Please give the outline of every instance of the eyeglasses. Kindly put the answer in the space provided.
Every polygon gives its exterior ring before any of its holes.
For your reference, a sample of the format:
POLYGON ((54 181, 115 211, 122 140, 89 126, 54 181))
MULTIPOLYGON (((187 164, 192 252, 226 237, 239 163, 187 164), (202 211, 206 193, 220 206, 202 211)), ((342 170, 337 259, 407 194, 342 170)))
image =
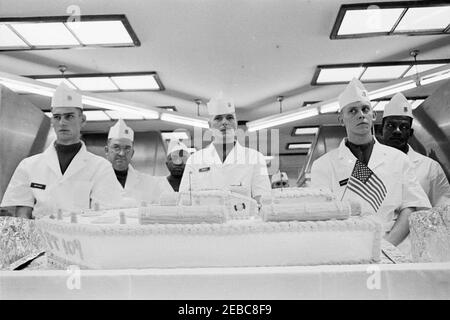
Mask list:
POLYGON ((274 185, 274 186, 279 187, 286 187, 288 186, 288 182, 284 181, 277 181, 279 182, 275 182, 274 185))
POLYGON ((123 148, 119 146, 115 145, 110 147, 110 150, 117 154, 118 154, 122 151, 126 154, 128 154, 132 152, 132 147, 128 146, 123 147, 123 148))

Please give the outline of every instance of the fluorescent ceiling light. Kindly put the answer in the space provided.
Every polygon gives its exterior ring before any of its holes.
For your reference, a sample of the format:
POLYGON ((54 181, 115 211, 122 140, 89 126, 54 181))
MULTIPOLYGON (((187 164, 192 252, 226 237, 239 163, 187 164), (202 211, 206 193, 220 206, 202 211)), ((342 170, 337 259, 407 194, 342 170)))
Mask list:
POLYGON ((167 111, 174 112, 178 111, 177 110, 175 106, 158 106, 158 108, 163 109, 167 111))
POLYGON ((328 113, 335 113, 339 111, 339 104, 337 101, 333 101, 335 102, 328 103, 321 106, 320 107, 320 112, 321 114, 328 113))
POLYGON ((278 115, 268 117, 253 121, 251 121, 246 124, 249 132, 251 132, 267 128, 282 125, 291 122, 312 117, 318 115, 318 110, 315 108, 311 108, 313 109, 302 110, 291 112, 282 113, 278 115))
POLYGON ((187 133, 183 131, 176 131, 172 132, 161 132, 162 139, 165 141, 168 140, 185 140, 189 139, 189 137, 187 133))
POLYGON ((70 77, 69 75, 69 80, 78 88, 83 91, 117 91, 117 87, 114 84, 109 77, 70 77))
POLYGON ((76 39, 66 27, 63 22, 49 22, 47 23, 12 23, 9 25, 20 34, 27 42, 33 46, 76 46, 80 44, 76 39))
POLYGON ((369 95, 371 100, 391 95, 400 92, 406 91, 408 90, 416 87, 416 85, 415 81, 411 80, 403 82, 402 82, 385 87, 384 87, 380 89, 369 92, 369 95))
POLYGON ((205 120, 197 118, 193 118, 176 114, 166 113, 162 113, 160 118, 161 120, 175 123, 187 125, 197 127, 205 128, 209 128, 209 125, 207 120, 205 118, 205 120))
POLYGON ((365 2, 346 4, 341 5, 330 35, 330 39, 341 39, 356 38, 376 36, 389 36, 402 34, 409 35, 424 35, 445 34, 449 32, 449 27, 450 6, 447 0, 442 0, 438 1, 389 1, 370 3, 365 2))
POLYGON ((400 77, 407 69, 410 65, 393 65, 391 66, 378 66, 368 67, 362 76, 360 80, 363 81, 387 80, 399 79, 400 77))
POLYGON ((307 127, 303 128, 295 128, 294 135, 314 135, 318 133, 318 127, 307 127))
POLYGON ((61 82, 61 79, 66 79, 67 83, 73 88, 84 91, 90 91, 99 92, 103 91, 107 92, 122 91, 134 91, 145 90, 149 91, 160 90, 164 90, 164 87, 159 78, 156 72, 150 71, 148 72, 106 73, 76 74, 64 75, 31 75, 27 77, 44 82, 57 85, 61 82))
POLYGON ((384 111, 385 106, 389 103, 390 100, 385 100, 381 101, 375 103, 377 104, 374 106, 374 110, 377 111, 384 111))
POLYGON ((0 84, 4 85, 10 89, 18 93, 30 93, 49 97, 53 96, 55 89, 49 88, 45 86, 40 86, 40 85, 8 78, 0 76, 0 84))
POLYGON ((102 111, 85 111, 83 112, 86 116, 86 120, 90 122, 91 121, 110 121, 111 119, 109 116, 102 111))
POLYGON ((4 51, 11 50, 30 50, 51 49, 93 47, 103 46, 122 47, 139 46, 140 42, 131 27, 125 15, 83 15, 76 17, 80 20, 71 22, 70 16, 51 16, 0 18, 0 50, 4 51))
POLYGON ((364 69, 363 67, 352 67, 348 68, 326 68, 320 69, 320 73, 315 83, 326 83, 345 82, 349 82, 353 77, 359 78, 364 69))
POLYGON ((136 107, 130 104, 123 103, 114 101, 85 95, 82 95, 82 103, 88 105, 104 109, 110 109, 116 111, 132 112, 133 111, 141 113, 145 119, 159 119, 159 112, 141 107, 136 107))
POLYGON ((51 119, 53 116, 52 112, 44 112, 45 115, 51 119))
POLYGON ((115 21, 89 21, 69 22, 65 24, 72 30, 76 37, 80 40, 82 44, 89 45, 104 45, 106 44, 113 45, 111 44, 132 45, 133 41, 122 22, 123 21, 117 20, 115 21))
POLYGON ((111 77, 114 83, 118 86, 120 90, 160 90, 160 86, 152 75, 136 75, 134 76, 117 76, 111 77))
POLYGON ((409 8, 403 17, 398 25, 395 29, 395 32, 403 32, 421 30, 433 30, 435 29, 443 31, 449 25, 450 21, 450 6, 436 6, 434 7, 423 7, 409 8))
POLYGON ((38 81, 50 84, 57 86, 59 86, 61 82, 63 82, 71 88, 73 89, 77 89, 71 82, 66 79, 60 78, 41 78, 43 79, 38 79, 38 81))
POLYGON ((338 31, 338 35, 360 34, 369 33, 389 32, 391 30, 403 11, 403 8, 395 8, 393 9, 374 9, 352 10, 347 10, 343 20, 338 31))
POLYGON ((311 147, 311 143, 289 143, 287 147, 288 150, 301 149, 309 149, 311 147))
POLYGON ((450 78, 450 68, 448 69, 439 71, 435 73, 429 74, 425 76, 420 79, 420 84, 423 85, 431 84, 432 83, 450 78))
POLYGON ((403 77, 406 77, 417 74, 416 73, 416 66, 417 68, 417 73, 421 73, 432 69, 441 67, 445 65, 446 64, 419 64, 417 65, 412 65, 412 67, 407 71, 403 77))
POLYGON ((407 100, 411 103, 412 109, 413 110, 414 110, 422 104, 425 100, 426 99, 417 99, 415 100, 407 100))
POLYGON ((126 111, 105 111, 107 110, 104 111, 111 119, 116 120, 120 119, 127 120, 142 120, 145 118, 144 117, 140 112, 126 111))
POLYGON ((0 48, 11 48, 15 47, 24 48, 28 48, 29 46, 23 41, 10 29, 5 25, 4 24, 0 24, 0 48))

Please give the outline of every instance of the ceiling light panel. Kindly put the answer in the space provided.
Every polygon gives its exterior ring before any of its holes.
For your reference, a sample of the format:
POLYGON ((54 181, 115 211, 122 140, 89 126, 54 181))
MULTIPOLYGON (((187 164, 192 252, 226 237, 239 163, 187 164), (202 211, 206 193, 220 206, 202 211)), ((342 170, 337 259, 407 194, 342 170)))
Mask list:
POLYGON ((338 31, 338 36, 355 34, 376 33, 389 32, 392 28, 404 10, 403 8, 395 8, 391 9, 374 9, 352 10, 347 10, 338 31))
POLYGON ((21 40, 19 36, 12 31, 8 26, 4 24, 0 24, 0 48, 12 48, 16 47, 23 48, 29 48, 29 47, 25 42, 21 40))
POLYGON ((381 101, 377 102, 375 106, 374 105, 374 110, 377 111, 384 111, 385 106, 389 103, 390 100, 385 100, 387 101, 381 101))
POLYGON ((316 82, 318 84, 342 82, 349 82, 353 77, 359 78, 364 69, 363 67, 350 67, 346 68, 326 68, 320 69, 320 72, 316 82))
POLYGON ((114 83, 113 83, 109 77, 68 77, 71 82, 82 91, 117 91, 118 89, 114 83))
POLYGON ((63 82, 72 89, 76 90, 77 89, 71 82, 66 79, 60 78, 43 78, 41 79, 37 79, 38 81, 58 86, 63 82))
POLYGON ((105 112, 101 111, 85 111, 82 113, 86 115, 86 120, 89 121, 110 121, 111 119, 105 112))
POLYGON ((434 30, 438 30, 443 31, 450 23, 450 6, 437 6, 433 7, 423 7, 409 8, 403 17, 398 25, 395 29, 395 32, 408 32, 415 31, 434 30))
POLYGON ((117 85, 120 90, 161 90, 160 86, 153 75, 131 75, 129 76, 112 76, 111 78, 113 82, 117 85))
POLYGON ((9 25, 25 39, 30 45, 38 47, 53 46, 79 46, 80 44, 77 40, 66 27, 63 22, 49 22, 45 23, 12 23, 9 25))
POLYGON ((90 21, 68 22, 66 24, 67 26, 84 45, 133 45, 133 40, 130 36, 124 25, 119 19, 115 21, 90 21))
POLYGON ((419 65, 413 65, 403 77, 406 77, 417 74, 416 73, 416 68, 417 66, 417 71, 419 74, 426 71, 444 66, 446 64, 421 64, 423 65, 417 64, 419 65))
POLYGON ((366 71, 363 74, 360 79, 362 81, 370 81, 389 80, 398 79, 411 65, 393 65, 391 66, 377 66, 367 67, 366 71))
POLYGON ((126 111, 105 111, 105 112, 111 119, 116 120, 120 119, 127 120, 144 120, 145 116, 138 112, 126 111))

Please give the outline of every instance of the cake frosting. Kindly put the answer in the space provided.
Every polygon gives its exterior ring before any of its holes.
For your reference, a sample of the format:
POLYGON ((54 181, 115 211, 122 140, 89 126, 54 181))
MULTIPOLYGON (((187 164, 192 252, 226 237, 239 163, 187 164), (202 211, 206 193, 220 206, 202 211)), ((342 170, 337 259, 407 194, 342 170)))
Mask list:
POLYGON ((262 216, 265 221, 311 221, 335 219, 348 219, 352 212, 352 207, 351 203, 339 201, 336 197, 330 190, 318 188, 285 188, 283 189, 273 189, 270 194, 263 195, 262 200, 262 216))
POLYGON ((336 200, 332 194, 322 190, 293 190, 286 193, 274 192, 274 196, 264 198, 262 215, 257 214, 257 205, 246 197, 234 194, 228 191, 200 191, 181 194, 175 193, 162 195, 158 205, 143 204, 138 208, 127 208, 108 210, 88 210, 78 213, 61 211, 36 221, 48 248, 48 260, 58 266, 77 265, 82 268, 101 269, 148 268, 284 266, 305 265, 371 263, 380 261, 381 225, 369 217, 349 217, 349 206, 336 200))

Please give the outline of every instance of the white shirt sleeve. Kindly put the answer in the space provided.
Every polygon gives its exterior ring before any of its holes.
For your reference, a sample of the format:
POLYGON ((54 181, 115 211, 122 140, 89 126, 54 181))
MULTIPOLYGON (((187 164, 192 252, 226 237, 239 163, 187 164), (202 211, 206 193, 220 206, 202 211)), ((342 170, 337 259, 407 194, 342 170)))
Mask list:
POLYGON ((311 187, 316 188, 328 188, 333 191, 333 185, 331 179, 332 176, 331 167, 327 166, 326 159, 320 158, 313 162, 311 169, 311 187))
POLYGON ((27 170, 26 159, 25 159, 20 162, 13 175, 9 183, 5 192, 0 207, 19 206, 23 206, 34 207, 35 202, 35 198, 32 191, 31 186, 31 181, 27 170))
POLYGON ((189 173, 194 171, 192 163, 193 155, 191 155, 188 159, 186 163, 182 178, 180 184, 179 188, 179 192, 188 192, 189 190, 189 173))
POLYGON ((423 189, 420 185, 418 180, 414 172, 412 164, 408 158, 405 158, 402 168, 402 202, 400 210, 410 207, 421 209, 427 208, 431 208, 431 205, 427 195, 423 189))
POLYGON ((429 196, 432 206, 437 206, 446 204, 450 204, 450 185, 444 172, 439 163, 433 160, 431 167, 430 178, 430 192, 429 196))

